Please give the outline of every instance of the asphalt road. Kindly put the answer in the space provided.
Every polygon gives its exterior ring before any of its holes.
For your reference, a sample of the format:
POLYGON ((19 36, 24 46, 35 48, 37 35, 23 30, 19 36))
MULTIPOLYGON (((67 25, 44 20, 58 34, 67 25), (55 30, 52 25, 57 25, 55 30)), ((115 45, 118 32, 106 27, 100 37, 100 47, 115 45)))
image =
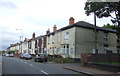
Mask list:
POLYGON ((62 68, 63 67, 59 64, 49 63, 41 63, 35 62, 32 60, 26 60, 17 58, 7 57, 2 57, 3 61, 2 66, 2 74, 43 74, 47 75, 54 74, 72 74, 76 75, 81 74, 73 71, 72 71, 62 68))

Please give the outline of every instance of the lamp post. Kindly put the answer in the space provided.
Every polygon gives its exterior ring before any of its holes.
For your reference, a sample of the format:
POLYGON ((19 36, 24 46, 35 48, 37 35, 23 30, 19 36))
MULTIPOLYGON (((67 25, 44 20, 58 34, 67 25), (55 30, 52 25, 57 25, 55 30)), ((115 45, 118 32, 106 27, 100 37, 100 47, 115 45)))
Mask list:
MULTIPOLYGON (((21 31, 20 41, 21 43, 21 54, 22 52, 22 47, 23 35, 23 29, 15 29, 21 31)), ((20 50, 20 49, 19 48, 19 50, 20 50)))
POLYGON ((15 29, 21 31, 21 33, 20 40, 23 41, 23 29, 15 29))
POLYGON ((96 16, 94 11, 94 26, 95 38, 94 36, 95 40, 95 53, 98 53, 97 46, 97 35, 96 22, 96 16))

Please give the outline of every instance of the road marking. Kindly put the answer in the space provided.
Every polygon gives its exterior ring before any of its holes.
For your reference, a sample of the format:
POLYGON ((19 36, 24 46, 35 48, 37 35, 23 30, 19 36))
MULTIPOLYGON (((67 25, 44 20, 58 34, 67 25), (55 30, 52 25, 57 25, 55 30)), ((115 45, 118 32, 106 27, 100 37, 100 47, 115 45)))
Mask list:
POLYGON ((47 75, 49 74, 44 71, 42 69, 41 72, 42 72, 47 75))
POLYGON ((26 61, 25 63, 27 63, 26 61))
POLYGON ((34 65, 30 64, 28 65, 32 66, 34 65))

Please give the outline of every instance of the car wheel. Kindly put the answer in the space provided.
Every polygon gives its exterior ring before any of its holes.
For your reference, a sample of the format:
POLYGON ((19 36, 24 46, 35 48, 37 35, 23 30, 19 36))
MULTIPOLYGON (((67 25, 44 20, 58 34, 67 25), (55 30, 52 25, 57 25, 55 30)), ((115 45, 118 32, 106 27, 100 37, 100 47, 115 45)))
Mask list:
POLYGON ((47 62, 47 60, 44 61, 47 62))

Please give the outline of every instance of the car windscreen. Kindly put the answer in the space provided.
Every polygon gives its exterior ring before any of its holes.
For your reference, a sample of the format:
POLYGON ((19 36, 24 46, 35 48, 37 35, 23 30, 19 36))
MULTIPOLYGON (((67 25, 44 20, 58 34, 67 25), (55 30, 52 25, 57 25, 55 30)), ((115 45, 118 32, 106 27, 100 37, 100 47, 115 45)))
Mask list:
POLYGON ((44 54, 38 54, 38 56, 43 57, 47 56, 44 54))
POLYGON ((28 54, 24 55, 27 56, 31 56, 28 54))

